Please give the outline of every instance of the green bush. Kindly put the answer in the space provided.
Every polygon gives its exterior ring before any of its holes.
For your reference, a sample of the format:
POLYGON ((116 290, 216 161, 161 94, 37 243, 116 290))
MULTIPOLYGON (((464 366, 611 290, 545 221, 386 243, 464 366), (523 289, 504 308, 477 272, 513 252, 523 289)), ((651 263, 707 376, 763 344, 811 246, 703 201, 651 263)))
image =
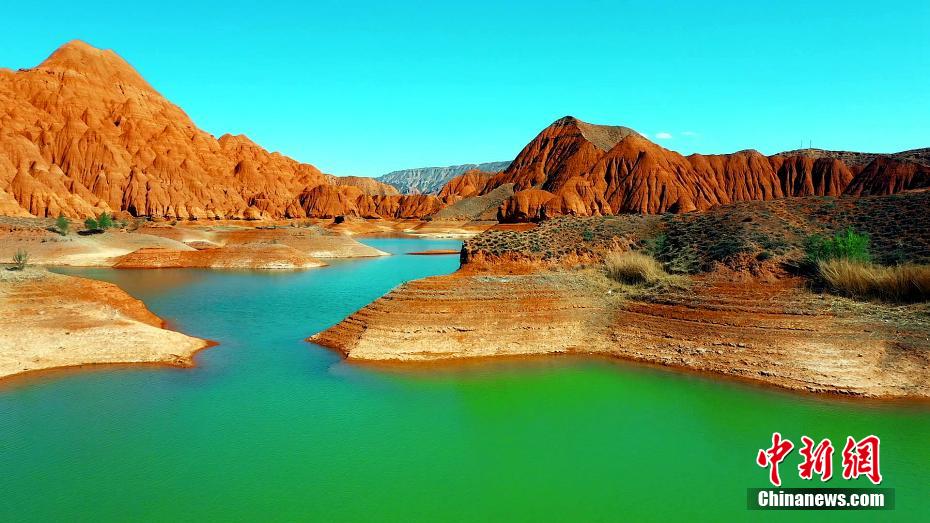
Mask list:
POLYGON ((10 269, 21 271, 26 267, 28 261, 29 255, 25 250, 19 249, 13 257, 13 267, 10 269))
POLYGON ((807 238, 805 245, 805 249, 808 261, 812 263, 839 259, 863 262, 869 262, 871 258, 869 251, 870 241, 868 235, 856 233, 852 228, 848 228, 832 237, 826 237, 822 235, 813 235, 807 238))
POLYGON ((59 233, 64 236, 68 234, 70 226, 69 220, 63 215, 59 215, 56 221, 56 228, 59 233))
POLYGON ((105 212, 103 212, 98 216, 97 221, 97 225, 99 229, 105 230, 114 227, 114 223, 111 215, 105 212))
POLYGON ((93 218, 87 218, 84 223, 87 230, 92 231, 103 231, 107 229, 113 228, 118 226, 109 213, 103 212, 95 219, 93 218))

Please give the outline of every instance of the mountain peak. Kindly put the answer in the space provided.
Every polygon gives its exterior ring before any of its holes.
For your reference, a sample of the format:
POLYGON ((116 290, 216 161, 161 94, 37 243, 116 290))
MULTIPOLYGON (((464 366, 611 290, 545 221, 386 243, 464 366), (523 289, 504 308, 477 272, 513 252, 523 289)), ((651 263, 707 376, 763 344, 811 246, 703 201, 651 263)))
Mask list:
POLYGON ((111 83, 119 83, 126 84, 149 90, 153 90, 150 86, 132 66, 112 50, 99 49, 81 40, 72 40, 59 47, 37 68, 61 73, 66 72, 76 73, 91 79, 111 83))
POLYGON ((590 142, 602 151, 607 151, 614 147, 618 142, 630 135, 641 135, 631 128, 620 126, 612 126, 587 123, 572 116, 568 115, 557 120, 551 125, 557 127, 576 127, 585 139, 590 142))

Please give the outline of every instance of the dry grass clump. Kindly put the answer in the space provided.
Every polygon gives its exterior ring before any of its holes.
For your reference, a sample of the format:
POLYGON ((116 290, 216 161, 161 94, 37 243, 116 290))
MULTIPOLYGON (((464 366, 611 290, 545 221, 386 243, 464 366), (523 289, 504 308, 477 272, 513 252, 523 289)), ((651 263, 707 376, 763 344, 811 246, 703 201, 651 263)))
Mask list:
POLYGON ((650 284, 668 280, 671 276, 666 272, 661 264, 651 256, 642 253, 629 251, 625 252, 611 252, 605 256, 604 263, 608 277, 618 282, 628 284, 650 284))
POLYGON ((908 302, 927 301, 930 297, 930 265, 907 264, 889 267, 865 262, 842 259, 819 261, 818 266, 820 276, 826 285, 833 291, 859 299, 880 299, 889 301, 908 302))

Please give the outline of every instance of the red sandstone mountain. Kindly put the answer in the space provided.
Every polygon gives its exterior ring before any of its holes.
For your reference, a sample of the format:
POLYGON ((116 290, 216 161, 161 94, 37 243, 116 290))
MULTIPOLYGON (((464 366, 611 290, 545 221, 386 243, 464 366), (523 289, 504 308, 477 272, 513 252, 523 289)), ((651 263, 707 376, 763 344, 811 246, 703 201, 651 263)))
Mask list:
MULTIPOLYGON (((505 221, 523 221, 563 215, 597 215, 601 214, 683 212, 708 209, 716 205, 749 200, 767 200, 792 196, 885 194, 930 187, 930 164, 926 150, 909 151, 892 155, 807 150, 784 153, 767 157, 753 150, 721 155, 682 155, 653 143, 629 128, 589 124, 566 116, 550 125, 525 147, 506 170, 490 178, 478 192, 485 194, 504 184, 513 183, 516 193, 500 206, 499 218, 505 221)), ((441 194, 448 197, 458 193, 452 181, 441 194)))
POLYGON ((344 176, 326 175, 327 180, 331 185, 342 186, 354 186, 359 188, 366 194, 374 196, 393 196, 401 194, 399 190, 392 185, 377 180, 373 178, 361 176, 344 176))
POLYGON ((402 197, 381 184, 377 187, 362 180, 340 179, 334 184, 316 168, 262 148, 244 136, 225 135, 218 139, 199 129, 183 111, 160 95, 126 62, 112 51, 97 49, 76 40, 63 46, 36 68, 16 71, 0 69, 0 214, 84 217, 104 211, 125 211, 131 214, 183 218, 294 218, 358 214, 373 217, 420 217, 440 207, 436 197, 413 199, 402 197))

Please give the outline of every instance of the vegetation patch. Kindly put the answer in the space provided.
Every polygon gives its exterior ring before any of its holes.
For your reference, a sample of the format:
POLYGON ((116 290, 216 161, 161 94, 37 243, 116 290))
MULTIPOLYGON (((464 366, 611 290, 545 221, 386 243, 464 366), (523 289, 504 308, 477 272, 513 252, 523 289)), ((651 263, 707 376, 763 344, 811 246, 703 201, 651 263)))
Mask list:
POLYGON ((56 220, 55 230, 61 235, 65 237, 68 233, 70 228, 70 222, 65 216, 60 214, 56 220))
POLYGON ((829 238, 819 234, 808 237, 805 243, 805 250, 808 260, 813 263, 818 263, 822 261, 839 260, 848 260, 866 263, 872 260, 869 251, 870 240, 868 235, 860 234, 849 227, 829 238))
POLYGON ((649 255, 637 252, 614 252, 607 255, 604 263, 608 277, 618 282, 626 284, 644 284, 655 283, 670 277, 659 262, 649 255))
POLYGON ((818 273, 823 282, 831 291, 859 299, 875 299, 896 302, 917 302, 930 300, 930 266, 926 265, 907 264, 888 267, 853 259, 836 258, 818 261, 818 273))
POLYGON ((85 231, 81 231, 85 234, 95 234, 103 232, 108 229, 117 227, 117 224, 109 213, 104 212, 99 214, 97 218, 87 218, 84 223, 85 227, 85 231))
POLYGON ((13 265, 8 269, 16 271, 20 271, 24 270, 28 262, 29 256, 27 251, 20 249, 13 255, 13 265))

